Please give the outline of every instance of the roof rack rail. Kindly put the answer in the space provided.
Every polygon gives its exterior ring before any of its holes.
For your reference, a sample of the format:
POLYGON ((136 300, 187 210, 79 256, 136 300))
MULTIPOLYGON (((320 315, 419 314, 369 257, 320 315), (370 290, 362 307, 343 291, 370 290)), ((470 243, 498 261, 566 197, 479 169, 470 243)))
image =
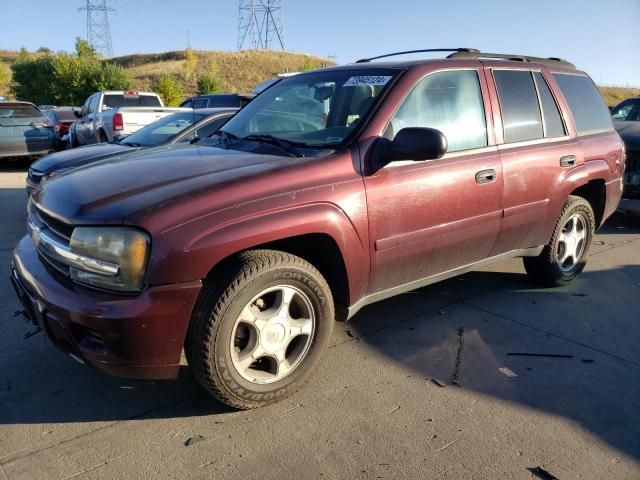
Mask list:
POLYGON ((479 52, 478 50, 470 48, 438 48, 434 49, 422 49, 406 51, 396 52, 378 56, 367 58, 359 59, 354 63, 366 63, 375 60, 388 57, 409 54, 417 53, 436 52, 446 52, 465 53, 474 54, 479 52))
POLYGON ((452 53, 446 57, 450 59, 477 59, 481 58, 492 59, 501 59, 525 62, 538 63, 553 66, 575 69, 575 65, 565 60, 555 57, 546 58, 529 56, 522 55, 504 54, 481 52, 477 50, 473 51, 467 51, 461 50, 452 53))

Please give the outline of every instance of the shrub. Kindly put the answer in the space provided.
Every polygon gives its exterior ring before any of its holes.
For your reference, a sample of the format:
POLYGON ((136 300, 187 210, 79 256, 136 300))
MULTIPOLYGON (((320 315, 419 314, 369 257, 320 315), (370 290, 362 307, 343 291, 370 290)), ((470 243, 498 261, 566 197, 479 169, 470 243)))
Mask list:
POLYGON ((31 101, 37 104, 79 105, 90 95, 96 91, 105 90, 125 90, 130 88, 131 82, 130 78, 122 68, 108 63, 97 58, 94 51, 84 40, 76 39, 76 54, 52 54, 48 53, 38 57, 33 57, 26 55, 20 55, 11 68, 13 75, 14 86, 13 90, 17 98, 31 101))
POLYGON ((184 96, 184 91, 181 85, 175 76, 168 74, 162 74, 155 77, 153 83, 153 90, 159 94, 166 106, 178 106, 184 96))
POLYGON ((208 74, 202 74, 198 79, 197 84, 197 88, 198 94, 221 93, 222 89, 220 82, 212 75, 208 74))

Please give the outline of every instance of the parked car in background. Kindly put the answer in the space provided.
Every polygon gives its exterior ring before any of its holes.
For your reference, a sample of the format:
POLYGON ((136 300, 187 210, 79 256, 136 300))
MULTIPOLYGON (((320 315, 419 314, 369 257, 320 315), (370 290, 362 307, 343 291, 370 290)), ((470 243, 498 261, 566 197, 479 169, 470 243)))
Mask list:
POLYGON ((77 120, 70 129, 70 136, 69 140, 71 147, 96 143, 116 141, 163 117, 180 110, 179 108, 172 108, 164 107, 161 99, 156 93, 145 92, 104 91, 93 93, 85 102, 80 111, 76 113, 77 120))
POLYGON ((206 137, 217 131, 239 109, 231 108, 206 109, 182 111, 174 113, 142 128, 128 137, 118 142, 95 144, 55 153, 47 156, 33 163, 29 169, 27 180, 27 191, 29 192, 43 181, 59 174, 90 163, 152 147, 188 142, 206 137))
POLYGON ((621 196, 623 145, 600 93, 588 75, 562 60, 457 49, 445 59, 377 62, 368 58, 353 64, 302 73, 282 80, 260 94, 211 137, 194 144, 151 149, 126 158, 104 161, 55 177, 32 192, 28 206, 28 233, 14 249, 11 276, 27 316, 40 325, 58 349, 111 374, 150 379, 176 378, 183 351, 196 380, 219 401, 240 409, 259 407, 288 397, 307 382, 330 343, 334 320, 347 320, 367 305, 503 259, 521 257, 531 279, 548 287, 568 285, 584 270, 596 229, 614 212, 621 196))
POLYGON ((283 78, 287 78, 298 74, 301 72, 290 72, 278 74, 276 78, 266 80, 266 81, 262 82, 255 87, 252 93, 255 95, 257 95, 283 78))
POLYGON ((68 138, 69 129, 72 123, 76 120, 75 113, 75 107, 54 107, 44 112, 46 116, 52 123, 56 139, 55 149, 60 150, 65 149, 67 145, 67 140, 63 140, 63 137, 68 138))
POLYGON ((34 104, 27 102, 13 101, 11 102, 0 102, 0 158, 14 157, 35 156, 46 154, 55 150, 56 139, 52 123, 34 104))
POLYGON ((179 107, 196 109, 207 108, 242 108, 253 99, 254 95, 252 94, 207 94, 205 95, 200 95, 188 98, 181 103, 179 107))
POLYGON ((43 113, 49 110, 55 108, 59 108, 55 105, 38 105, 39 111, 40 109, 43 113))
POLYGON ((640 214, 640 97, 625 100, 611 110, 612 118, 616 129, 625 143, 626 151, 626 167, 623 180, 624 184, 623 199, 620 205, 620 210, 636 215, 640 214))

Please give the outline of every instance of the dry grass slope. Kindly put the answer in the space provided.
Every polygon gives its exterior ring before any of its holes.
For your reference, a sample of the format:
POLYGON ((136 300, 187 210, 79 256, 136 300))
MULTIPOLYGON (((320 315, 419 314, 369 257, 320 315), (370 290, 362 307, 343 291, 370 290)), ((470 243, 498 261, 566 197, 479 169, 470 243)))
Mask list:
POLYGON ((600 86, 599 88, 608 106, 612 107, 616 105, 626 98, 632 97, 636 97, 640 96, 640 88, 609 87, 604 86, 600 86))
POLYGON ((259 83, 281 73, 332 65, 335 63, 323 58, 300 53, 249 50, 237 52, 207 51, 194 51, 194 60, 190 66, 185 51, 177 51, 158 54, 138 54, 112 58, 112 62, 124 67, 132 78, 134 87, 141 90, 150 88, 154 76, 163 73, 168 73, 179 77, 188 93, 195 93, 197 77, 205 73, 212 75, 220 82, 223 92, 250 92, 259 83))

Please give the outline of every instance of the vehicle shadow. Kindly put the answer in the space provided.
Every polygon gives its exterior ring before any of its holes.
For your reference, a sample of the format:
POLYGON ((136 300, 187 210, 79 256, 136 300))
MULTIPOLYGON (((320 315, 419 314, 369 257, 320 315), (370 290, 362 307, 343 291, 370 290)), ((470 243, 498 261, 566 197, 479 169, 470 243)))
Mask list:
POLYGON ((478 271, 368 307, 349 324, 350 332, 369 347, 425 379, 425 390, 438 387, 431 379, 436 379, 448 388, 464 390, 564 418, 580 426, 618 450, 635 459, 640 459, 640 392, 637 388, 640 384, 640 330, 637 325, 640 288, 640 265, 627 265, 611 270, 588 270, 570 286, 556 289, 541 289, 530 283, 524 274, 478 271), (571 355, 571 358, 515 355, 523 353, 571 355), (498 369, 508 367, 518 377, 508 378, 498 369), (434 298, 442 299, 442 303, 434 303, 434 298))

